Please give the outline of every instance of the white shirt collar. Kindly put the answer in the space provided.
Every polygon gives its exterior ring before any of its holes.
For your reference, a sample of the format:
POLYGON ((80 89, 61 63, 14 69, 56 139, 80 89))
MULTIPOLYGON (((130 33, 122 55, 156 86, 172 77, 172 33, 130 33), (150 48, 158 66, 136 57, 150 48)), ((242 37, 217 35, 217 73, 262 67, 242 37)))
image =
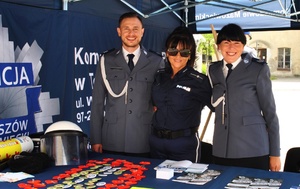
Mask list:
MULTIPOLYGON (((232 69, 234 69, 241 62, 242 58, 240 57, 235 62, 231 63, 232 64, 232 69)), ((225 60, 222 61, 224 62, 223 69, 229 69, 226 67, 227 62, 225 60), (225 67, 226 67, 226 68, 225 67)))
POLYGON ((130 54, 134 54, 135 55, 133 59, 134 64, 136 64, 139 58, 141 51, 140 45, 134 52, 130 53, 123 47, 122 46, 123 55, 127 63, 128 61, 128 56, 126 55, 130 54))
MULTIPOLYGON (((223 59, 223 72, 225 79, 228 73, 228 67, 226 66, 227 62, 223 59)), ((233 69, 241 62, 242 58, 240 57, 234 62, 230 64, 232 64, 232 68, 230 69, 233 69)))

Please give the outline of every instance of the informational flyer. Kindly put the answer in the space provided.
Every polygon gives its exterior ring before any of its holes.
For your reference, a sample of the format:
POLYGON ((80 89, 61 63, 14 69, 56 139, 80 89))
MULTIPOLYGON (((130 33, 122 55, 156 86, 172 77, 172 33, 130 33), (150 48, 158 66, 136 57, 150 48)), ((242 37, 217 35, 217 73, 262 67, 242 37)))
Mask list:
POLYGON ((237 176, 237 177, 233 179, 230 183, 227 184, 226 189, 241 189, 245 188, 250 189, 248 188, 255 189, 279 189, 282 183, 282 179, 263 178, 259 178, 244 176, 237 176))
POLYGON ((188 184, 203 185, 217 178, 221 173, 221 171, 217 170, 208 169, 202 173, 186 173, 183 175, 177 177, 172 181, 179 182, 180 182, 188 184))

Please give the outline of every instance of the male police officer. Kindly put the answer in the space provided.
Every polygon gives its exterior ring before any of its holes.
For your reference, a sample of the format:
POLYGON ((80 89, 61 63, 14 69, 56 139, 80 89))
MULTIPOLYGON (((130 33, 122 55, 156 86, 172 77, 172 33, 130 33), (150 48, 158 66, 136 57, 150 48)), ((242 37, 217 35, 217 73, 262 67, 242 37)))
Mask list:
POLYGON ((122 41, 122 48, 119 50, 115 50, 108 52, 101 57, 100 64, 97 68, 93 92, 92 112, 91 116, 90 137, 93 151, 102 153, 103 150, 113 153, 124 153, 127 155, 136 155, 147 156, 149 152, 149 139, 152 115, 153 115, 153 107, 151 101, 151 87, 155 73, 164 63, 162 57, 148 51, 139 45, 144 32, 143 24, 141 18, 135 13, 130 12, 122 15, 119 20, 119 27, 116 29, 122 41), (133 61, 134 67, 130 69, 127 63, 133 61), (132 54, 133 60, 128 57, 127 54, 132 54))

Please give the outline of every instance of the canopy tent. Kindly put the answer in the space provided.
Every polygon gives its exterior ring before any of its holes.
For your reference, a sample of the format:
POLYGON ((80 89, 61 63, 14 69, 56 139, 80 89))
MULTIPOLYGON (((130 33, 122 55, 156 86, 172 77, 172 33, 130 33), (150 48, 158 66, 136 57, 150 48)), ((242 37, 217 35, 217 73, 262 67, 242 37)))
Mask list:
POLYGON ((159 16, 153 17, 148 17, 140 11, 146 12, 153 11, 161 7, 163 4, 157 1, 147 1, 141 0, 126 2, 125 4, 118 0, 56 0, 38 0, 40 1, 32 0, 0 0, 1 1, 23 5, 31 6, 50 9, 65 10, 71 12, 80 13, 97 16, 114 20, 117 20, 122 13, 130 11, 135 11, 139 12, 144 19, 144 23, 146 26, 150 26, 169 30, 181 24, 179 19, 171 13, 167 13, 159 16), (132 4, 133 6, 128 5, 132 4))
MULTIPOLYGON (((117 26, 118 20, 120 15, 126 12, 130 11, 134 11, 138 9, 147 12, 161 7, 161 3, 157 1, 155 2, 148 0, 149 1, 139 0, 130 2, 136 7, 134 10, 130 7, 118 0, 37 0, 0 0, 1 1, 24 6, 44 9, 55 10, 64 10, 67 12, 78 15, 79 14, 91 16, 96 17, 94 18, 104 19, 114 25, 114 31, 117 26)), ((145 32, 142 43, 145 47, 154 51, 158 52, 162 51, 164 47, 163 43, 161 43, 174 28, 182 24, 180 20, 173 13, 169 12, 164 14, 153 17, 149 17, 142 15, 145 28, 145 32), (153 38, 157 38, 159 40, 153 40, 153 38)), ((106 25, 106 30, 109 27, 106 25)), ((113 48, 113 46, 108 48, 113 48)))
MULTIPOLYGON (((173 28, 180 24, 188 26, 195 32, 209 32, 209 24, 217 25, 215 22, 220 22, 218 18, 232 16, 232 14, 238 11, 242 11, 248 14, 252 15, 253 20, 247 20, 246 22, 253 22, 252 26, 241 27, 252 30, 275 29, 300 29, 300 2, 297 0, 238 0, 234 1, 228 0, 146 0, 62 0, 41 0, 37 1, 33 0, 2 0, 4 1, 33 6, 56 9, 62 9, 70 11, 78 12, 116 19, 123 12, 130 10, 135 11, 145 18, 146 25, 163 28, 173 28), (273 23, 273 24, 267 27, 260 27, 260 25, 264 26, 266 22, 273 23), (255 23, 259 20, 267 20, 262 23, 255 23), (288 23, 282 26, 282 22, 288 23), (272 19, 267 19, 271 17, 272 19)), ((232 22, 236 21, 236 17, 232 21, 232 22)), ((245 21, 241 21, 240 23, 245 23, 245 21)), ((220 21, 224 25, 224 21, 220 21)))

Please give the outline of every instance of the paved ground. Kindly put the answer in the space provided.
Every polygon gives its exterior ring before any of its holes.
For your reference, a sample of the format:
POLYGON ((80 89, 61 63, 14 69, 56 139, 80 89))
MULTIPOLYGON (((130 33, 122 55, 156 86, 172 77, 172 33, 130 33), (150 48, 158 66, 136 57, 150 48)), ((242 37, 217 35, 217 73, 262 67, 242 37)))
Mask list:
MULTIPOLYGON (((277 109, 277 113, 279 118, 280 123, 281 145, 281 153, 282 169, 283 169, 286 153, 290 148, 295 147, 300 147, 300 109, 300 76, 295 78, 278 78, 272 81, 273 87, 273 91, 276 102, 277 109)), ((211 143, 212 139, 214 115, 213 113, 207 129, 204 136, 203 141, 211 143)), ((205 108, 202 114, 202 119, 200 129, 200 135, 204 126, 209 110, 205 108)))

